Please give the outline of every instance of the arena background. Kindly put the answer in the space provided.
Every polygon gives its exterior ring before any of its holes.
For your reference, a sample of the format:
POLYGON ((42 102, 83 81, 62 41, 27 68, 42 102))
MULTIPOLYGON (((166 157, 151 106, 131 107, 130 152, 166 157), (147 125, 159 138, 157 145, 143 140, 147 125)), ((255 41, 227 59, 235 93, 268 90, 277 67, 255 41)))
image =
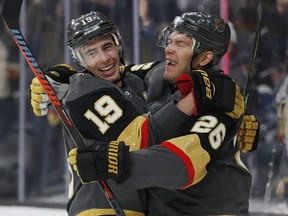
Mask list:
MULTIPOLYGON (((55 64, 64 62, 73 65, 70 55, 65 43, 66 25, 70 19, 93 10, 101 11, 116 22, 125 43, 125 49, 124 53, 127 64, 131 62, 142 63, 157 60, 163 60, 163 49, 156 47, 157 34, 161 28, 171 21, 175 16, 188 11, 204 11, 219 15, 230 22, 232 30, 231 45, 229 55, 226 55, 221 63, 226 73, 230 74, 243 90, 246 80, 246 73, 248 69, 256 24, 256 5, 254 0, 118 0, 24 0, 20 17, 21 29, 24 34, 31 49, 43 69, 55 64)), ((55 112, 51 108, 48 117, 35 117, 30 106, 30 93, 29 88, 30 82, 34 75, 27 66, 1 20, 0 25, 0 157, 0 215, 31 215, 52 215, 66 215, 64 208, 67 196, 68 176, 59 120, 55 112)), ((287 12, 288 0, 263 0, 263 25, 259 51, 256 66, 256 76, 253 84, 248 108, 248 112, 255 114, 261 123, 261 130, 258 149, 254 152, 242 155, 244 162, 253 174, 253 188, 251 194, 250 215, 288 215, 287 205, 288 191, 283 197, 276 195, 276 189, 280 178, 287 169, 287 153, 285 145, 278 138, 277 111, 275 101, 275 91, 284 71, 288 23, 287 12)), ((0 0, 0 9, 4 1, 0 0)))

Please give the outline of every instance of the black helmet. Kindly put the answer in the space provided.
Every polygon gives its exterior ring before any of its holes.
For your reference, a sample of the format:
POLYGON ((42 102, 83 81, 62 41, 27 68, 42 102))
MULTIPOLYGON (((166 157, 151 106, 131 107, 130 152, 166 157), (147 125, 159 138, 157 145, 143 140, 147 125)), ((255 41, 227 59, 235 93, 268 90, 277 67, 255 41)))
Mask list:
MULTIPOLYGON (((227 52, 230 40, 230 28, 227 22, 226 22, 220 17, 201 12, 190 12, 180 15, 182 16, 177 16, 171 24, 170 31, 177 31, 188 35, 192 37, 196 40, 196 44, 193 48, 193 52, 197 54, 201 52, 205 48, 211 49, 214 55, 212 62, 213 65, 216 65, 224 55, 227 52)), ((159 37, 159 39, 164 36, 165 33, 162 32, 159 37)), ((164 37, 167 38, 167 36, 164 37)))
POLYGON ((108 35, 111 35, 116 45, 120 45, 121 47, 120 51, 121 51, 120 57, 122 61, 122 53, 123 45, 121 37, 114 24, 111 20, 107 19, 106 16, 99 12, 94 12, 94 11, 72 20, 67 27, 67 46, 71 49, 72 53, 72 57, 77 64, 81 65, 81 59, 77 58, 76 49, 92 40, 108 35))

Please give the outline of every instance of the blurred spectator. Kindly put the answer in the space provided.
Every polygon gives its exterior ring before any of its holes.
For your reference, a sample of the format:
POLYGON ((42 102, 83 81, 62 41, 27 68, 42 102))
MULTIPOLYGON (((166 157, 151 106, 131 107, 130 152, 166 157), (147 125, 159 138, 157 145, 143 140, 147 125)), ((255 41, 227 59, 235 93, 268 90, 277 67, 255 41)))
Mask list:
POLYGON ((66 157, 65 153, 64 142, 62 138, 62 127, 60 123, 60 119, 58 115, 52 106, 50 106, 48 111, 47 118, 50 130, 49 128, 48 133, 47 131, 48 145, 43 146, 45 154, 43 155, 42 162, 43 160, 42 169, 40 172, 40 182, 42 191, 41 191, 44 195, 49 193, 49 189, 57 187, 59 191, 64 191, 65 176, 66 172, 65 173, 66 165, 66 157))
MULTIPOLYGON (((279 130, 279 134, 278 139, 282 142, 288 146, 288 136, 287 132, 288 126, 288 74, 284 73, 279 82, 277 86, 276 93, 276 100, 278 108, 277 110, 278 112, 279 130)), ((286 70, 287 72, 287 67, 286 70)))
MULTIPOLYGON (((27 6, 27 38, 29 46, 34 55, 37 56, 37 59, 43 69, 56 63, 55 61, 59 62, 64 60, 63 56, 64 54, 64 45, 63 30, 64 26, 63 22, 63 3, 56 0, 47 1, 39 0, 29 0, 27 6)), ((29 73, 32 79, 33 73, 29 73)))
MULTIPOLYGON (((279 9, 280 0, 278 1, 262 1, 263 7, 263 22, 256 64, 256 76, 253 80, 251 92, 247 109, 247 113, 252 113, 256 115, 261 124, 259 142, 257 151, 244 155, 247 164, 251 171, 253 178, 253 182, 252 195, 263 198, 266 191, 266 184, 274 182, 279 171, 280 161, 279 159, 282 154, 283 147, 277 140, 277 135, 278 131, 277 124, 277 115, 274 90, 277 81, 278 81, 283 70, 281 66, 284 60, 286 37, 287 16, 283 11, 279 9)), ((251 53, 254 41, 254 34, 256 27, 256 6, 253 0, 253 4, 245 4, 241 5, 234 16, 235 27, 237 31, 238 41, 235 51, 235 57, 232 62, 230 74, 244 91, 248 71, 251 53)))
POLYGON ((154 55, 152 50, 156 50, 153 48, 156 47, 156 40, 158 31, 155 20, 152 18, 151 13, 151 9, 150 11, 151 6, 149 2, 149 0, 139 0, 139 15, 140 21, 141 27, 140 25, 141 33, 140 41, 141 47, 141 61, 146 62, 152 61, 155 60, 155 55, 154 55))
POLYGON ((116 0, 86 0, 79 2, 79 3, 81 14, 85 14, 91 11, 92 11, 96 10, 101 12, 111 19, 113 20, 117 19, 116 6, 116 0))
POLYGON ((267 70, 274 64, 283 64, 285 55, 288 24, 288 15, 287 11, 288 5, 288 0, 276 0, 274 1, 263 1, 263 24, 260 41, 258 57, 258 61, 256 67, 256 82, 261 83, 265 82, 269 85, 271 85, 270 77, 262 74, 263 73, 265 74, 267 70))
POLYGON ((31 139, 28 140, 31 141, 26 144, 28 150, 26 160, 27 165, 26 172, 26 179, 27 195, 31 197, 39 196, 43 196, 51 194, 57 188, 57 192, 65 192, 65 165, 65 156, 64 143, 61 130, 62 128, 59 119, 52 106, 49 109, 49 114, 45 117, 35 117, 33 120, 33 126, 29 134, 31 139))
POLYGON ((147 62, 159 59, 161 55, 164 52, 160 52, 160 49, 157 53, 156 41, 159 29, 158 29, 157 25, 157 21, 152 17, 151 8, 152 7, 149 0, 139 0, 139 15, 141 27, 141 35, 140 39, 141 51, 141 61, 143 62, 147 62))
POLYGON ((288 200, 288 156, 287 147, 283 153, 283 154, 280 167, 279 176, 279 180, 278 180, 275 192, 277 196, 278 197, 282 199, 286 199, 287 202, 288 200))
MULTIPOLYGON (((250 55, 252 47, 251 44, 253 43, 254 37, 254 33, 256 29, 256 5, 254 4, 242 4, 235 8, 237 8, 231 16, 231 21, 232 19, 237 35, 237 45, 235 49, 237 50, 237 57, 238 55, 241 59, 241 56, 246 55, 250 55)), ((248 63, 249 65, 249 61, 248 59, 248 63)))
MULTIPOLYGON (((287 132, 288 126, 288 79, 287 68, 287 64, 286 67, 283 72, 285 72, 281 78, 277 89, 276 100, 278 108, 277 110, 278 112, 278 118, 279 130, 278 139, 283 145, 283 149, 285 150, 283 153, 283 157, 281 163, 279 178, 276 189, 276 194, 279 198, 286 199, 288 202, 288 136, 287 132)), ((287 59, 287 54, 286 57, 287 59)))
POLYGON ((256 115, 261 125, 260 130, 260 134, 258 148, 254 154, 254 160, 252 165, 254 166, 254 183, 252 191, 252 194, 256 196, 264 196, 266 189, 266 185, 270 187, 276 178, 279 173, 279 169, 283 152, 283 145, 277 140, 278 134, 278 122, 276 105, 275 96, 275 88, 276 84, 279 80, 283 72, 283 66, 278 64, 272 66, 265 72, 268 80, 270 80, 270 82, 259 84, 257 88, 259 99, 259 106, 256 115))
POLYGON ((168 20, 173 20, 175 16, 180 15, 180 11, 178 9, 177 1, 173 0, 139 0, 139 13, 141 32, 140 44, 141 48, 141 62, 146 62, 158 60, 163 60, 164 56, 163 49, 156 46, 157 42, 158 34, 163 27, 167 25, 168 20))
POLYGON ((190 11, 204 11, 212 14, 219 15, 220 13, 219 1, 201 0, 192 0, 194 1, 188 0, 178 0, 177 3, 180 10, 180 13, 182 13, 190 11))
POLYGON ((55 3, 54 9, 54 13, 53 17, 55 21, 54 20, 53 24, 51 28, 51 31, 53 31, 52 40, 52 51, 53 53, 51 57, 51 63, 53 64, 56 62, 64 62, 64 51, 66 44, 64 38, 65 40, 65 34, 66 27, 64 23, 64 8, 63 1, 59 1, 55 3))

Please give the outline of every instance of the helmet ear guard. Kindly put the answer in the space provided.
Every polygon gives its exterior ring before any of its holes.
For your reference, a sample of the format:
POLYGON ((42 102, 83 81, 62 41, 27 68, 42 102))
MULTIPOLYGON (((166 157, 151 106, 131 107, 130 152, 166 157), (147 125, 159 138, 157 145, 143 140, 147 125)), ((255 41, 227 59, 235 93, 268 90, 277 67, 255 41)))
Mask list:
POLYGON ((124 56, 124 43, 119 32, 117 31, 115 35, 114 33, 112 34, 111 35, 117 47, 118 46, 120 47, 119 51, 120 61, 123 65, 125 65, 124 56))

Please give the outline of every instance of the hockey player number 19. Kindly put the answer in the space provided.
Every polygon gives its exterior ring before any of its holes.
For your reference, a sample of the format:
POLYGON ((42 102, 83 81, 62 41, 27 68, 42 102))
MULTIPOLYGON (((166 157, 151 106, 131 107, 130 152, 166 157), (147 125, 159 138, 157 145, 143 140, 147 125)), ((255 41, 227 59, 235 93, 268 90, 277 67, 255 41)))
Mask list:
POLYGON ((123 111, 111 97, 107 95, 104 95, 94 103, 94 108, 95 110, 93 113, 89 108, 85 113, 84 116, 89 120, 93 121, 95 125, 99 128, 99 130, 103 135, 109 129, 111 124, 115 123, 123 114, 123 111), (105 117, 103 122, 95 113, 95 111, 100 115, 100 116, 105 117))

